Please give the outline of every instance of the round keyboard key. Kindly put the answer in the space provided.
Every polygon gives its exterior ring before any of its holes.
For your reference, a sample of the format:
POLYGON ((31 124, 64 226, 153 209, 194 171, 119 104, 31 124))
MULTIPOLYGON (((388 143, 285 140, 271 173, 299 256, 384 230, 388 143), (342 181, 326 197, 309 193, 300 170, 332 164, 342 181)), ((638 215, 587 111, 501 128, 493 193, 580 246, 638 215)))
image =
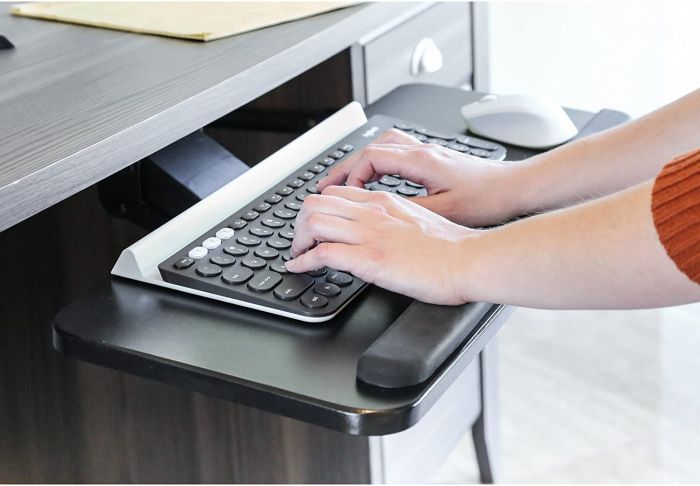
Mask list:
POLYGON ((465 145, 458 143, 453 142, 446 146, 452 150, 453 150, 464 153, 469 152, 470 148, 466 145, 465 145))
POLYGON ((269 210, 271 208, 271 204, 266 202, 262 202, 255 205, 253 209, 259 213, 265 212, 269 210))
POLYGON ((300 193, 295 196, 297 200, 303 202, 304 200, 308 195, 309 194, 304 193, 300 193))
POLYGON ((288 273, 288 272, 284 264, 284 262, 275 262, 271 264, 269 268, 274 271, 281 274, 285 274, 288 273))
POLYGON ((267 217, 262 219, 261 223, 265 226, 272 228, 280 228, 284 226, 285 226, 285 221, 274 218, 267 217))
POLYGON ((273 214, 277 217, 283 219, 294 219, 296 216, 296 212, 282 209, 277 209, 279 210, 275 210, 273 214))
POLYGON ((295 201, 289 201, 285 203, 285 207, 288 209, 295 211, 299 211, 303 205, 299 202, 295 201))
POLYGON ((348 274, 343 272, 337 271, 331 271, 326 277, 326 281, 342 287, 350 285, 353 281, 353 278, 348 274))
POLYGON ((408 123, 401 122, 395 124, 394 127, 400 130, 407 131, 411 131, 415 129, 415 125, 408 123))
POLYGON ((315 176, 315 174, 307 171, 297 176, 298 178, 304 181, 308 181, 312 180, 315 176))
POLYGON ((200 276, 207 277, 214 277, 219 276, 222 272, 222 268, 215 264, 204 263, 197 266, 196 271, 200 276))
POLYGON ((241 244, 247 246, 256 246, 260 244, 261 240, 258 238, 251 236, 250 236, 243 235, 238 237, 236 241, 241 244))
POLYGON ((491 152, 483 149, 475 148, 470 150, 470 155, 471 155, 483 158, 487 158, 491 156, 491 152))
POLYGON ((187 253, 189 257, 196 260, 204 258, 208 253, 208 251, 205 247, 198 246, 193 248, 187 253))
POLYGON ((335 159, 331 157, 327 157, 320 161, 320 164, 325 166, 328 167, 334 164, 335 163, 335 159))
POLYGON ((392 176, 387 175, 383 175, 379 180, 380 183, 386 185, 386 186, 395 187, 400 185, 402 181, 392 176))
POLYGON ((235 263, 236 259, 232 257, 220 256, 215 256, 210 258, 210 262, 221 267, 224 267, 232 265, 235 263))
POLYGON ((282 187, 276 191, 277 194, 281 196, 287 196, 293 193, 294 191, 294 189, 290 187, 282 187))
POLYGON ((259 237, 268 237, 272 235, 273 234, 273 230, 268 228, 255 227, 250 229, 249 228, 249 233, 252 235, 259 237))
POLYGON ((313 292, 327 297, 332 297, 338 295, 341 291, 340 287, 332 283, 324 282, 317 282, 313 288, 313 292))
POLYGON ((314 186, 310 186, 306 188, 306 191, 311 194, 319 194, 320 191, 314 186))
POLYGON ((301 298, 301 304, 306 307, 310 309, 316 309, 324 307, 328 304, 328 300, 325 296, 318 295, 311 293, 305 293, 301 298))
POLYGON ((186 269, 193 265, 195 261, 196 260, 190 257, 184 257, 174 262, 173 267, 180 270, 185 269, 186 269))
POLYGON ((374 191, 378 191, 391 192, 391 188, 381 184, 375 184, 370 187, 369 190, 374 191))
POLYGON ((424 128, 417 128, 415 131, 420 134, 424 135, 428 137, 450 141, 455 139, 455 136, 430 129, 424 128))
POLYGON ((343 157, 345 154, 346 153, 340 150, 337 150, 329 154, 329 156, 335 159, 339 159, 343 157))
POLYGON ((208 238, 202 242, 202 246, 208 249, 208 250, 212 250, 217 248, 221 245, 221 241, 219 238, 215 237, 210 237, 208 238))
POLYGON ((308 168, 308 171, 314 173, 314 174, 318 174, 322 173, 325 169, 326 168, 322 165, 320 164, 316 164, 308 168))
POLYGON ((284 238, 288 240, 293 240, 295 235, 295 232, 291 230, 283 230, 278 233, 280 237, 284 238))
POLYGON ((229 228, 220 228, 216 233, 216 237, 220 239, 221 240, 227 240, 234 236, 235 231, 233 229, 229 228))
POLYGON ((259 213, 255 211, 251 210, 246 212, 241 215, 241 219, 248 221, 252 221, 259 217, 259 213))
POLYGON ((412 187, 406 186, 398 188, 397 193, 409 197, 417 196, 419 194, 419 190, 416 189, 412 187))
POLYGON ((313 277, 319 277, 324 275, 327 273, 327 269, 325 268, 320 268, 305 273, 313 277))
POLYGON ((290 248, 291 244, 289 240, 279 238, 275 238, 267 241, 267 245, 277 250, 282 250, 290 248))
POLYGON ((449 144, 447 141, 435 138, 429 138, 424 142, 427 143, 438 145, 443 147, 447 147, 449 144))
POLYGON ((248 282, 248 288, 255 292, 266 292, 271 290, 282 280, 282 276, 275 272, 263 272, 256 275, 253 279, 248 282))
MULTIPOLYGON (((496 151, 499 147, 498 145, 482 140, 472 138, 468 140, 466 144, 471 147, 478 148, 490 151, 496 151)), ((459 142, 462 143, 464 142, 459 142)))
POLYGON ((286 185, 289 187, 295 189, 299 188, 303 186, 305 182, 303 180, 299 179, 294 179, 296 180, 293 180, 286 185))
POLYGON ((249 250, 245 247, 237 245, 228 245, 223 248, 223 251, 228 254, 234 256, 242 256, 247 254, 249 250))
POLYGON ((404 181, 406 185, 419 189, 423 189, 425 187, 420 184, 407 180, 404 181))
POLYGON ((266 202, 270 204, 276 204, 280 202, 282 200, 282 196, 281 196, 277 194, 273 194, 265 199, 265 203, 266 202))
POLYGON ((460 144, 467 145, 469 145, 471 138, 467 136, 457 136, 456 138, 456 142, 460 144))
POLYGON ((278 250, 270 247, 261 247, 256 249, 254 253, 257 256, 266 259, 272 259, 276 258, 279 254, 278 250))
POLYGON ((415 138, 419 141, 422 142, 426 142, 428 138, 424 135, 420 134, 415 134, 414 137, 415 138))
POLYGON ((354 150, 354 146, 353 146, 349 144, 346 144, 342 146, 341 145, 340 150, 346 153, 348 153, 354 150))
POLYGON ((243 220, 239 219, 238 219, 229 224, 230 229, 238 230, 244 228, 247 224, 247 222, 243 220))
POLYGON ((223 273, 221 279, 226 283, 232 285, 237 285, 242 284, 249 280, 253 276, 254 272, 247 268, 237 268, 231 269, 223 273))
POLYGON ((282 260, 286 262, 292 259, 291 255, 287 254, 282 254, 281 256, 282 260))
POLYGON ((247 256, 241 260, 241 264, 245 267, 252 268, 250 269, 257 270, 266 267, 266 261, 262 258, 251 256, 247 256))

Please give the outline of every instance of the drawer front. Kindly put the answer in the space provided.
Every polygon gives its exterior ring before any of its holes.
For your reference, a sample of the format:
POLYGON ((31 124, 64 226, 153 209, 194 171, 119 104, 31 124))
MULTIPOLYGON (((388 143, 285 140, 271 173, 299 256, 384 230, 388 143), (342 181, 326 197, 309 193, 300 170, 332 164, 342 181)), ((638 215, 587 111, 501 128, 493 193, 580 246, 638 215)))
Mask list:
POLYGON ((453 3, 437 4, 370 42, 364 46, 365 88, 368 103, 372 103, 401 84, 421 82, 452 86, 456 86, 469 82, 472 72, 471 17, 470 3, 453 3), (436 70, 439 65, 439 56, 435 49, 439 50, 442 58, 442 67, 436 70), (423 51, 423 57, 415 52, 423 51), (417 58, 423 61, 416 63, 417 58), (427 53, 424 47, 429 47, 427 53))

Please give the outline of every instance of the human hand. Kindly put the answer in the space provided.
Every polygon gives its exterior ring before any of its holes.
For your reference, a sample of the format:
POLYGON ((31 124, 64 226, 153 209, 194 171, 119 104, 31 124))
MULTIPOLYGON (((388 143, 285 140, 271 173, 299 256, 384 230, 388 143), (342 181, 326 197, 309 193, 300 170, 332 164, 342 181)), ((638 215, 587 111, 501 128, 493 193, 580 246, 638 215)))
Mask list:
POLYGON ((383 133, 376 141, 332 169, 326 178, 318 182, 318 189, 323 190, 330 186, 342 184, 362 188, 365 183, 379 179, 384 174, 395 174, 425 186, 428 195, 424 197, 413 197, 412 201, 455 222, 475 227, 497 224, 520 214, 515 189, 515 173, 512 164, 486 160, 464 154, 433 144, 424 144, 407 134, 394 128, 383 133))
POLYGON ((463 240, 481 232, 458 225, 402 197, 384 192, 373 192, 353 187, 330 186, 320 195, 307 196, 295 222, 295 235, 291 250, 293 258, 284 265, 291 272, 300 273, 327 266, 342 271, 346 271, 366 281, 429 303, 457 305, 464 302, 460 291, 464 258, 459 246, 463 240))

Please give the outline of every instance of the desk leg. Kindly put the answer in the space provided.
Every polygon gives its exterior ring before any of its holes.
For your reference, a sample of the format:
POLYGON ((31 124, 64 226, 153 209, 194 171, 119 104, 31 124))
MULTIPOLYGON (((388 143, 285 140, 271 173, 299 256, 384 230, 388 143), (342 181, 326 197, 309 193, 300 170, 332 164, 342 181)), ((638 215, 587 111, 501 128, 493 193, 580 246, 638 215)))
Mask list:
POLYGON ((497 373, 496 338, 494 337, 480 354, 481 398, 481 412, 472 426, 472 435, 482 483, 496 483, 498 476, 500 453, 498 420, 497 373))

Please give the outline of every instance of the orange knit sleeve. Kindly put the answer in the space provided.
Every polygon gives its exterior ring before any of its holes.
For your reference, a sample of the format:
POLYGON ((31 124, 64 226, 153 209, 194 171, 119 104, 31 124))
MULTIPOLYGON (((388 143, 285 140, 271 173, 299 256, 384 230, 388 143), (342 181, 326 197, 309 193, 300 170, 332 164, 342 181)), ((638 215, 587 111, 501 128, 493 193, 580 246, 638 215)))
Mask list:
POLYGON ((676 158, 665 166, 655 180, 652 198, 652 212, 655 226, 662 244, 677 267, 696 283, 700 283, 700 148, 676 158))

